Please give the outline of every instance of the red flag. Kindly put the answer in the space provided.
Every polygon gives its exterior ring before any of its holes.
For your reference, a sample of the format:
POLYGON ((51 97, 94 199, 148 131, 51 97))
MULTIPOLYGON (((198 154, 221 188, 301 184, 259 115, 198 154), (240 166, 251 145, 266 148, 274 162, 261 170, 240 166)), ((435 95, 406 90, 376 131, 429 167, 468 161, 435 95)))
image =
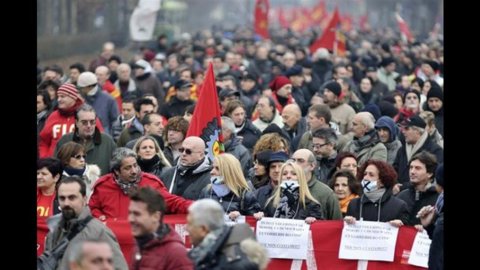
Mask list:
POLYGON ((316 40, 310 47, 310 50, 313 54, 317 49, 322 47, 327 49, 336 53, 339 48, 345 48, 345 38, 342 33, 336 33, 339 32, 340 17, 337 6, 334 11, 333 15, 328 25, 325 29, 321 37, 316 40))
POLYGON ((269 37, 268 28, 268 20, 269 4, 269 0, 256 0, 254 15, 255 20, 254 21, 254 30, 256 34, 266 39, 270 38, 269 37))
POLYGON ((402 37, 405 41, 413 42, 413 35, 412 35, 406 22, 401 17, 398 13, 395 13, 396 18, 402 37))
POLYGON ((313 24, 320 24, 321 20, 323 19, 326 14, 326 12, 325 1, 321 0, 313 9, 310 15, 313 24))
POLYGON ((290 26, 289 25, 288 21, 285 15, 285 13, 283 7, 280 7, 278 10, 278 19, 280 26, 284 29, 286 29, 290 26))
POLYGON ((207 155, 212 162, 214 157, 220 153, 223 152, 223 137, 221 133, 221 112, 218 99, 216 86, 212 63, 210 63, 208 68, 207 73, 200 91, 200 93, 186 136, 196 136, 200 137, 205 141, 207 154, 207 155))

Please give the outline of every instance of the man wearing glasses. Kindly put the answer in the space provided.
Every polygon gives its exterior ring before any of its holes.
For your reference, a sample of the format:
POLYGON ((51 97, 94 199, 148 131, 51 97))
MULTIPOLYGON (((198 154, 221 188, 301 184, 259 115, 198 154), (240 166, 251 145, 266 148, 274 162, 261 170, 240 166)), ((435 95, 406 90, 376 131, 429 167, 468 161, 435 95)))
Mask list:
POLYGON ((194 136, 189 136, 182 143, 182 147, 177 150, 181 153, 176 167, 169 168, 162 173, 161 178, 169 192, 173 194, 178 195, 190 200, 196 200, 198 199, 203 188, 210 183, 210 172, 212 168, 212 164, 205 154, 205 142, 200 137, 194 136))
POLYGON ((337 156, 336 143, 337 145, 337 136, 334 130, 330 128, 321 128, 313 132, 312 144, 313 142, 313 152, 315 155, 317 163, 315 170, 316 178, 323 183, 327 184, 330 179, 331 172, 335 167, 335 160, 337 156))
POLYGON ((95 125, 97 120, 96 113, 93 107, 87 104, 83 104, 77 111, 75 115, 75 126, 74 131, 63 136, 59 141, 55 149, 55 156, 56 156, 61 146, 66 143, 72 141, 82 144, 85 148, 86 159, 86 163, 98 165, 101 171, 101 176, 109 172, 110 157, 117 146, 111 137, 100 131, 95 125))

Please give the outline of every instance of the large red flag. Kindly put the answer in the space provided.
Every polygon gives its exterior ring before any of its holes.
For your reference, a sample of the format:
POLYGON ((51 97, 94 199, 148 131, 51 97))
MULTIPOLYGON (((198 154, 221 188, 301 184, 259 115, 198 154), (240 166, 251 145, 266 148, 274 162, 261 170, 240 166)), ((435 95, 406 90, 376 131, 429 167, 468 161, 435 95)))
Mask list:
POLYGON ((254 15, 255 20, 254 21, 254 29, 255 33, 264 38, 267 39, 269 38, 268 27, 268 20, 269 4, 269 0, 256 0, 254 15))
POLYGON ((401 33, 402 37, 405 41, 412 42, 413 42, 413 37, 407 24, 401 17, 398 13, 395 13, 395 16, 401 33))
POLYGON ((342 33, 336 33, 339 31, 340 17, 338 10, 338 7, 336 7, 328 25, 325 29, 321 37, 316 40, 310 47, 310 51, 313 53, 319 48, 325 48, 337 54, 337 49, 345 48, 345 39, 342 33))
POLYGON ((218 99, 216 86, 212 63, 210 63, 207 72, 205 79, 201 88, 199 97, 187 132, 187 136, 196 136, 200 137, 205 141, 207 154, 207 155, 212 162, 214 157, 220 153, 223 152, 223 137, 221 133, 221 112, 218 99))

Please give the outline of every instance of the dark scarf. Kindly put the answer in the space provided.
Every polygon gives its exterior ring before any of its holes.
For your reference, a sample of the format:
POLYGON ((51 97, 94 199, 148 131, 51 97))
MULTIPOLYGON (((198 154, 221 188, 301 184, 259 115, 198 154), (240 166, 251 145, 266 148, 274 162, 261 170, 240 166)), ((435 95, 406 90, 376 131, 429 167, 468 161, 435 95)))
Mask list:
POLYGON ((125 195, 128 195, 130 191, 136 190, 139 182, 140 182, 142 174, 143 173, 139 173, 137 176, 137 179, 134 181, 126 181, 119 179, 115 174, 114 177, 115 183, 117 184, 125 195))
POLYGON ((261 176, 254 176, 252 179, 252 184, 254 185, 255 189, 257 189, 265 185, 269 182, 269 178, 268 175, 263 175, 261 176))
POLYGON ((437 214, 439 214, 443 212, 444 198, 444 193, 442 192, 438 197, 436 202, 435 205, 435 210, 437 214))
POLYGON ((379 141, 378 135, 375 129, 372 129, 372 130, 366 133, 363 137, 359 138, 354 138, 353 143, 354 148, 354 152, 358 152, 363 149, 374 145, 378 143, 379 141))
POLYGON ((209 254, 211 252, 216 252, 213 249, 219 238, 221 238, 222 234, 229 231, 227 226, 223 226, 218 229, 213 231, 211 231, 207 234, 199 245, 190 250, 189 254, 188 255, 194 263, 195 265, 199 265, 209 254))
POLYGON ((64 170, 67 174, 71 176, 74 175, 79 176, 83 176, 84 173, 86 169, 86 167, 85 167, 81 169, 77 169, 70 167, 65 167, 64 170))
POLYGON ((138 158, 137 161, 138 164, 143 172, 152 172, 156 169, 156 165, 157 167, 161 167, 160 158, 158 155, 154 155, 152 158, 147 160, 145 159, 138 158))
POLYGON ((274 218, 282 218, 293 219, 297 213, 299 204, 299 188, 296 188, 293 192, 287 189, 284 190, 278 206, 277 207, 274 214, 274 218))
POLYGON ((203 157, 205 158, 199 161, 199 162, 193 165, 189 166, 185 166, 178 163, 178 172, 181 176, 185 175, 188 171, 193 171, 201 165, 201 164, 205 161, 203 160, 208 157, 203 157))
POLYGON ((145 245, 151 241, 156 238, 161 239, 170 232, 170 229, 168 225, 164 224, 162 224, 157 230, 156 232, 152 233, 150 233, 136 237, 135 238, 139 248, 142 251, 145 246, 145 245))

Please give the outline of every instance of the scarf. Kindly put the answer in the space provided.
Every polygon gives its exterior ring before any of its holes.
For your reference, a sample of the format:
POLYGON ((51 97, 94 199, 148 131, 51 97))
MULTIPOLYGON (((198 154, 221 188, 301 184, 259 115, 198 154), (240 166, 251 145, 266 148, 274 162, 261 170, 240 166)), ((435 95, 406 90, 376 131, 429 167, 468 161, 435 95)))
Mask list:
POLYGON ((252 184, 254 185, 255 189, 257 189, 267 184, 269 180, 269 179, 268 175, 263 175, 261 176, 254 176, 252 179, 252 184))
POLYGON ((299 188, 297 188, 293 191, 291 191, 287 189, 284 190, 281 198, 279 204, 276 209, 273 217, 276 218, 282 218, 293 219, 297 213, 299 205, 299 188), (295 204, 297 206, 295 210, 294 208, 295 204))
POLYGON ((379 201, 386 191, 387 190, 383 187, 376 190, 369 192, 364 193, 364 194, 370 201, 374 203, 379 201))
POLYGON ((114 174, 114 178, 115 182, 120 188, 125 195, 128 195, 131 190, 133 190, 137 189, 138 183, 140 182, 141 178, 141 174, 140 172, 137 176, 137 179, 133 181, 125 181, 118 178, 114 174))
POLYGON ((365 135, 360 138, 354 138, 353 143, 353 149, 349 150, 353 150, 353 152, 357 153, 364 148, 374 145, 379 141, 378 136, 375 129, 372 129, 372 130, 366 133, 365 134, 365 135))
POLYGON ((245 127, 246 121, 245 119, 244 122, 239 126, 238 127, 235 123, 235 134, 239 134, 237 133, 239 132, 245 127))
POLYGON ((348 205, 352 199, 357 198, 360 196, 355 194, 351 193, 353 194, 351 194, 343 199, 339 200, 341 212, 344 214, 347 212, 348 206, 348 205))
POLYGON ((160 158, 158 155, 154 155, 152 158, 147 160, 147 159, 138 158, 137 161, 137 162, 140 167, 142 171, 147 172, 147 173, 152 172, 155 170, 155 166, 158 164, 160 164, 160 158))
POLYGON ((223 226, 218 229, 213 231, 211 231, 207 234, 199 245, 190 250, 188 256, 191 258, 195 265, 199 265, 199 263, 205 259, 210 251, 211 251, 212 247, 216 244, 217 240, 227 227, 223 226))
POLYGON ((426 141, 428 137, 428 133, 426 132, 424 132, 419 139, 414 145, 406 143, 405 148, 406 149, 407 161, 409 162, 414 154, 423 146, 426 141))
POLYGON ((37 125, 39 121, 40 120, 46 115, 48 111, 46 110, 44 110, 38 113, 37 114, 37 125))
POLYGON ((71 176, 71 175, 82 176, 83 176, 84 173, 86 169, 86 167, 85 167, 81 169, 77 169, 70 167, 65 167, 64 170, 67 174, 71 176))
POLYGON ((171 231, 170 230, 167 224, 161 224, 155 233, 147 233, 147 234, 136 237, 135 238, 136 241, 140 250, 144 248, 146 244, 153 240, 157 238, 161 239, 167 234, 171 231))
POLYGON ((437 199, 436 203, 435 204, 435 211, 438 215, 439 214, 443 212, 444 198, 444 193, 443 190, 437 199))
POLYGON ((206 157, 205 158, 201 160, 197 163, 193 165, 183 165, 179 162, 177 166, 178 168, 178 173, 182 176, 186 174, 189 170, 195 170, 197 168, 205 161, 206 157))

